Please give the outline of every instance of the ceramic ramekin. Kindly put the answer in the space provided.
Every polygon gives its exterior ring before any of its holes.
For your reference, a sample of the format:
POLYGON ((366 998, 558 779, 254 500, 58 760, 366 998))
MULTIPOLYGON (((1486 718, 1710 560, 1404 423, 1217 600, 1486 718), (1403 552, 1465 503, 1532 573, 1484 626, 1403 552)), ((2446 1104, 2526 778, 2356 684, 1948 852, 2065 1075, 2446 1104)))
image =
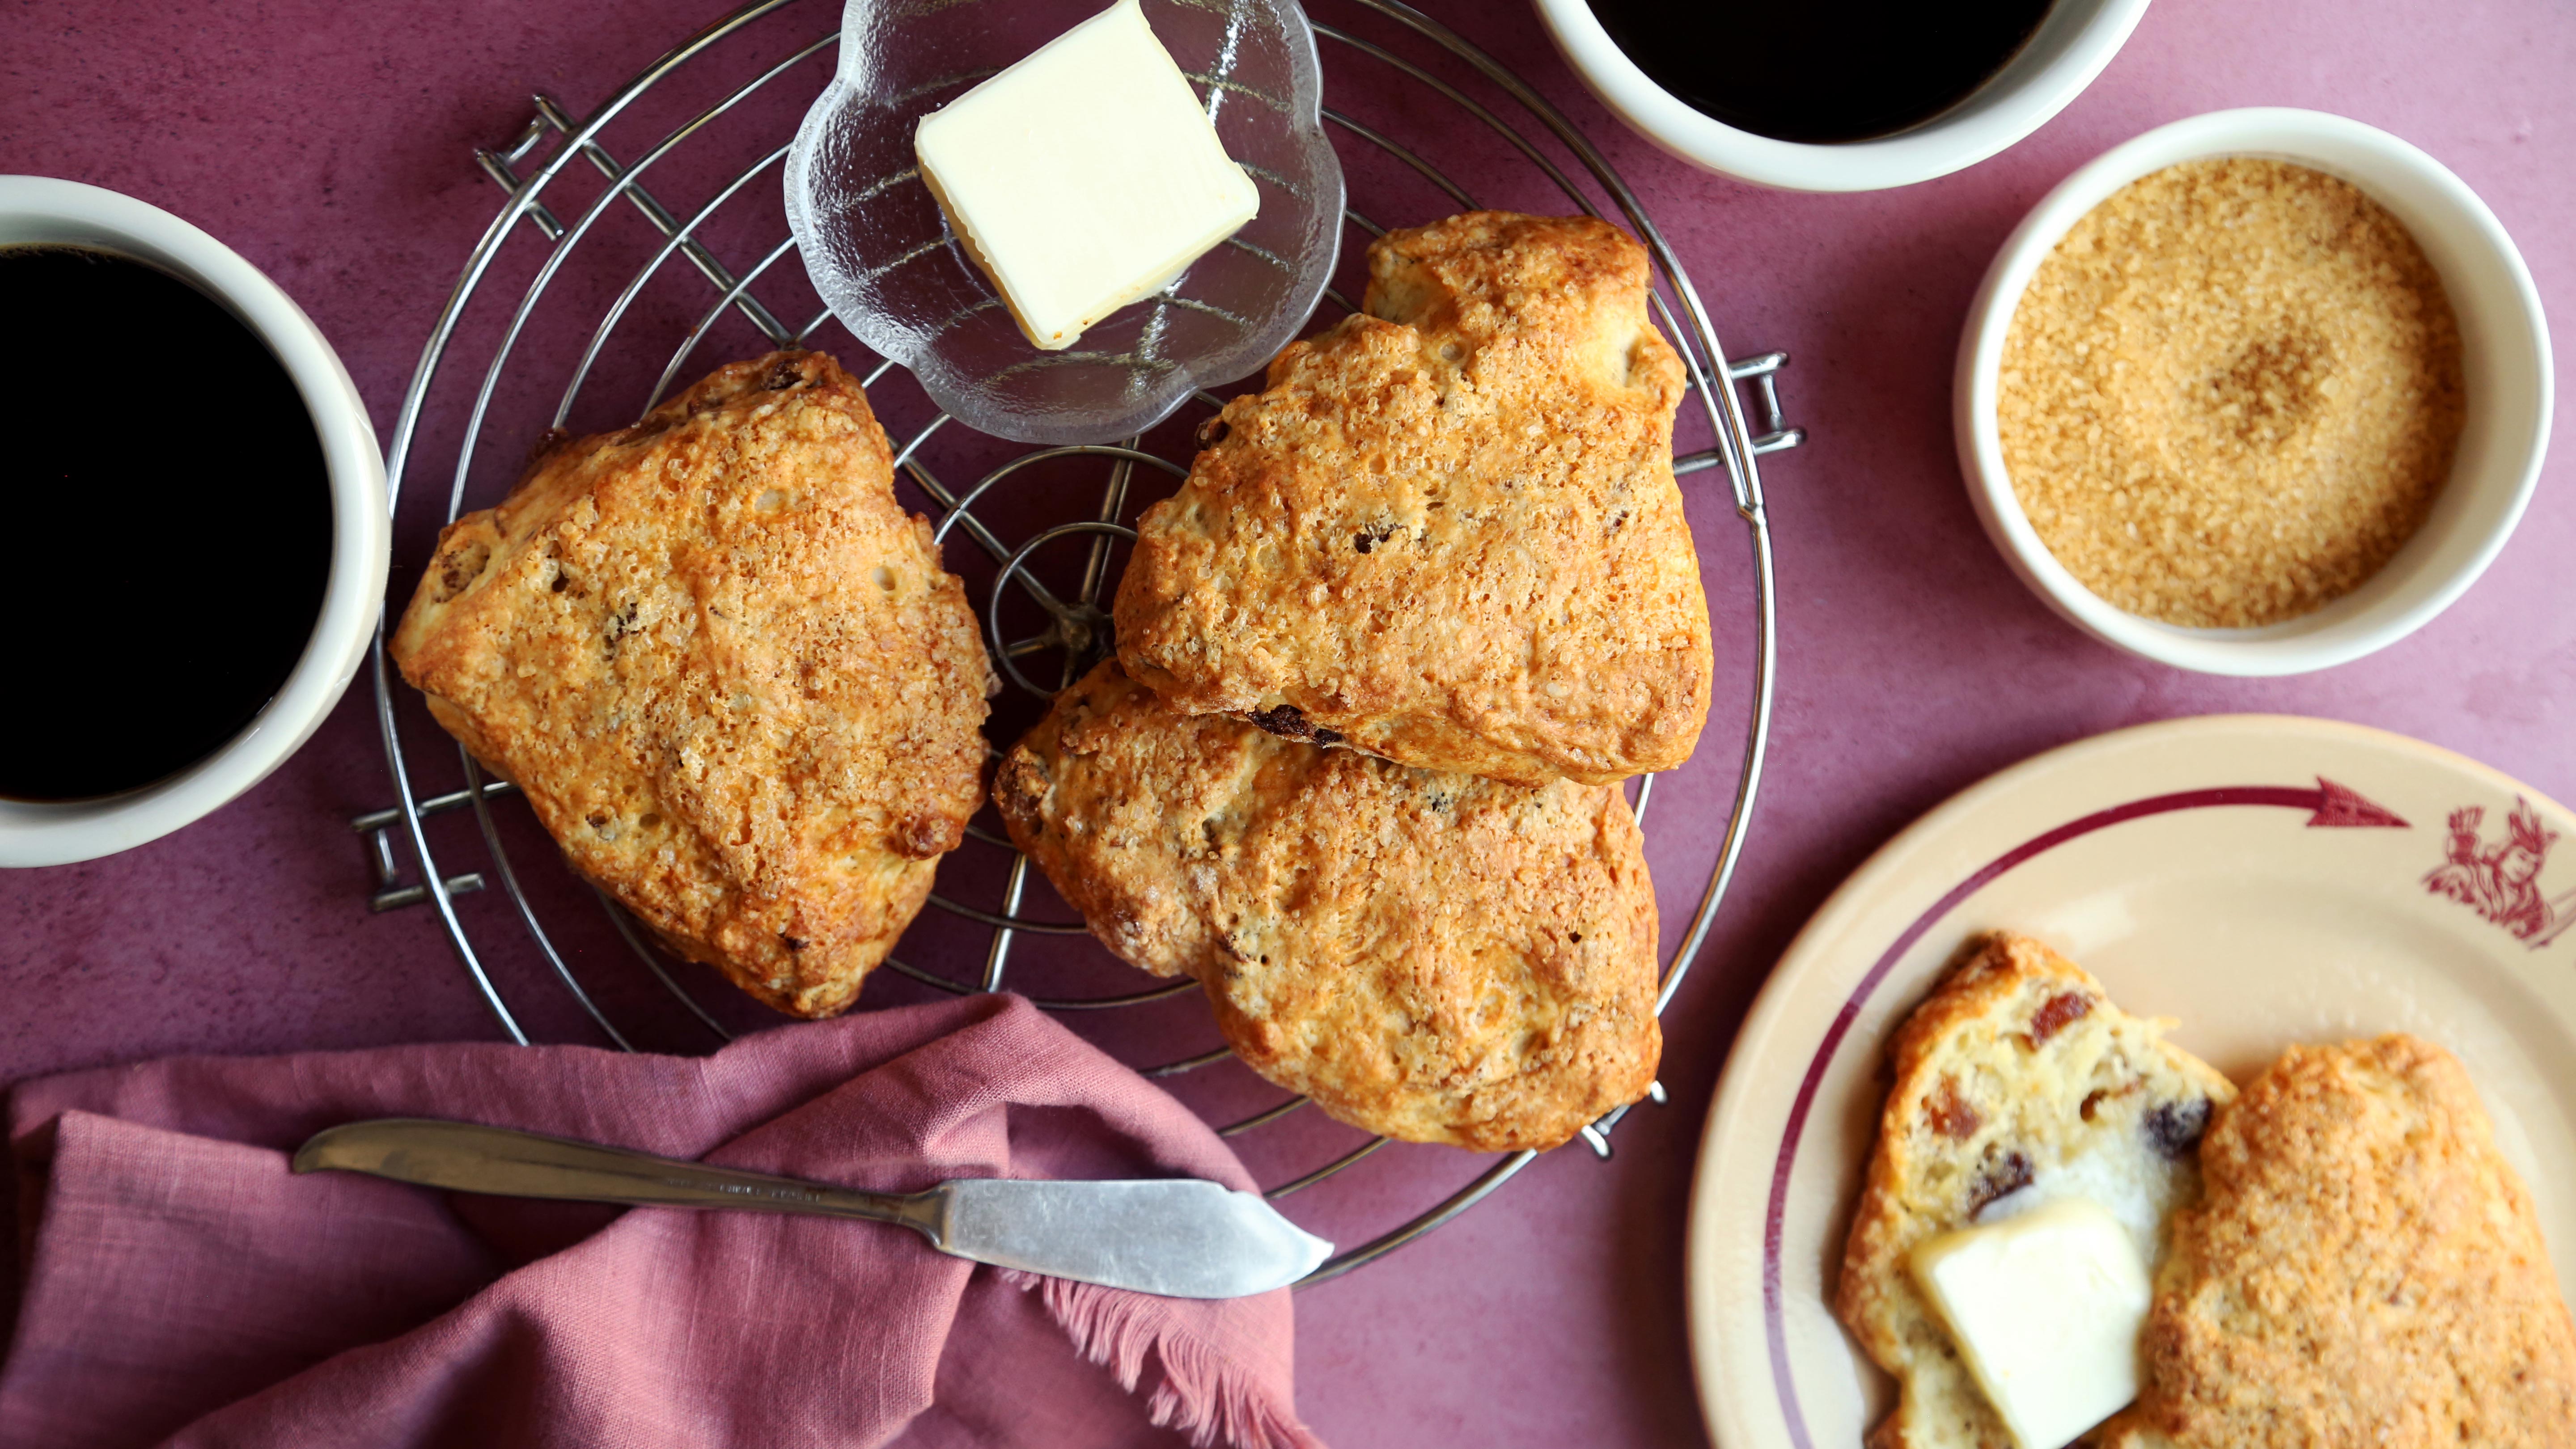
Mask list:
POLYGON ((1925 181, 1975 164, 2018 142, 2063 109, 2095 79, 2129 37, 2147 8, 2148 0, 2057 0, 2023 48, 1982 87, 1948 111, 1892 136, 1861 142, 1814 144, 1784 141, 1741 130, 1713 119, 1662 89, 1617 46, 1594 14, 1589 0, 1534 0, 1543 23, 1579 78, 1624 123, 1675 156, 1711 171, 1776 188, 1820 192, 1873 191, 1925 181))
POLYGON ((389 507, 382 459, 361 398, 335 352, 307 316, 267 277, 204 231, 154 206, 103 188, 43 177, 0 176, 0 246, 53 243, 120 253, 162 267, 220 301, 263 340, 292 376, 315 427, 325 460, 333 509, 332 559, 314 631, 286 682, 249 726, 224 746, 171 778, 117 796, 61 804, 0 800, 0 867, 39 866, 95 858, 150 841, 202 817, 256 784, 310 737, 341 696, 366 652, 384 595, 389 555, 389 507))
POLYGON ((2021 579, 2058 613, 2105 643, 2179 668, 2238 677, 2289 674, 2339 665, 2390 645, 2428 622, 2477 580, 2514 529, 2535 487, 2549 432, 2553 391, 2551 354, 2541 302, 2519 253, 2489 208, 2447 168, 2405 141, 2354 120, 2303 109, 2259 108, 2210 113, 2160 127, 2113 149, 2071 175, 2039 203, 2004 244, 1977 293, 1958 354, 1954 383, 1954 431, 1962 469, 1979 519, 2021 579), (2088 591, 2050 553, 2019 506, 2002 456, 1996 407, 1999 367, 2011 319, 2029 281, 2060 238, 2088 211, 2132 180, 2181 162, 2231 156, 2276 158, 2339 176, 2371 196, 2407 227, 2441 277, 2461 333, 2467 414, 2448 482, 2420 530, 2380 571, 2356 590, 2303 617, 2255 629, 2185 628, 2126 613, 2088 591))

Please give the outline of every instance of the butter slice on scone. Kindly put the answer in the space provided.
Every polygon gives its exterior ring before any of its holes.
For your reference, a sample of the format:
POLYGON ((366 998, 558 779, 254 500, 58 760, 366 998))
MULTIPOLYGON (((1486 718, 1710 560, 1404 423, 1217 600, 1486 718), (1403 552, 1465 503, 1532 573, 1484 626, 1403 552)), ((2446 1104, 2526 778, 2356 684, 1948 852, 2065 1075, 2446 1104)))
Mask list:
POLYGON ((1277 737, 1225 715, 1187 715, 1136 683, 1111 659, 1068 690, 999 768, 993 794, 1012 836, 1115 954, 1151 972, 1199 978, 1226 1039, 1250 1067, 1342 1120, 1388 1136, 1489 1150, 1550 1147, 1648 1088, 1659 1057, 1656 906, 1638 828, 1617 788, 1560 782, 1536 788, 1420 769, 1277 737))
POLYGON ((1872 1449, 2014 1449, 2013 1438, 1973 1378, 1947 1328, 1908 1270, 1909 1254, 1927 1239, 2030 1206, 2067 1198, 2092 1200, 2121 1221, 2150 1265, 2162 1259, 2169 1213, 2199 1196, 2195 1154, 2213 1111, 2233 1098, 2235 1089, 2217 1071, 2162 1039, 2170 1024, 2130 1016, 2112 1004, 2098 980, 2034 939, 1998 934, 1976 957, 1945 980, 1900 1029, 1893 1055, 1894 1077, 1839 1277, 1835 1308, 1872 1359, 1899 1379, 1900 1402, 1869 1436, 1872 1449))
POLYGON ((2576 1445, 2576 1331, 2546 1253, 2529 1193, 2496 1149, 2488 1120, 2461 1064, 2438 1047, 2405 1035, 2328 1047, 2294 1047, 2256 1078, 2215 1124, 2201 1150, 2205 1197, 2178 1214, 2143 1341, 2147 1382, 2138 1403, 2096 1437, 2114 1449, 2360 1449, 2524 1449, 2576 1445))

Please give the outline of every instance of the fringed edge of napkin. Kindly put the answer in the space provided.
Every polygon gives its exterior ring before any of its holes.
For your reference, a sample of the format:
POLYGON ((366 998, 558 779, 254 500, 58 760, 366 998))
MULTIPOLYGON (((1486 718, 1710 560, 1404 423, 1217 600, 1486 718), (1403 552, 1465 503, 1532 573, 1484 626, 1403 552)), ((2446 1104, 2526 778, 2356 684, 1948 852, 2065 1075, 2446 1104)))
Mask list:
POLYGON ((1169 1331, 1174 1325, 1157 1321, 1150 1299, 1085 1283, 1009 1270, 1004 1276, 1021 1289, 1038 1291, 1046 1308, 1085 1359, 1110 1371, 1124 1390, 1136 1393, 1149 1355, 1159 1362, 1162 1376, 1146 1400, 1152 1424, 1187 1434, 1196 1449, 1208 1449, 1221 1441, 1238 1449, 1326 1449, 1322 1441, 1290 1412, 1283 1413, 1240 1366, 1224 1360, 1199 1338, 1169 1331))

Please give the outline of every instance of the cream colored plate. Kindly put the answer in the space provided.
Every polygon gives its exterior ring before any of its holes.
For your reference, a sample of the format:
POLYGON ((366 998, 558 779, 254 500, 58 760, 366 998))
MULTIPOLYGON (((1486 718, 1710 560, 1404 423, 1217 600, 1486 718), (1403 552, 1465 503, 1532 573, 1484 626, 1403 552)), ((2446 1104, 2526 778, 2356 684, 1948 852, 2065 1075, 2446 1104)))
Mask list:
POLYGON ((1892 1401, 1892 1386, 1852 1346, 1825 1304, 1885 1089, 1877 1070, 1892 1031, 1970 935, 2005 926, 2039 936, 2095 973, 2127 1011, 2180 1019, 2174 1039, 2241 1081, 2288 1044, 2406 1030, 2447 1046, 2465 1062, 2495 1120, 2501 1147, 2532 1187, 2565 1293, 2576 1265, 2576 842, 2576 816, 2492 769, 2411 739, 2351 725, 2282 716, 2223 716, 2146 725, 2063 747, 1996 775, 1942 805, 1881 849, 1817 913, 1776 967, 1729 1058, 1704 1138, 1693 1197, 1688 1282, 1694 1355, 1703 1404, 1720 1449, 1850 1449, 1892 1401))

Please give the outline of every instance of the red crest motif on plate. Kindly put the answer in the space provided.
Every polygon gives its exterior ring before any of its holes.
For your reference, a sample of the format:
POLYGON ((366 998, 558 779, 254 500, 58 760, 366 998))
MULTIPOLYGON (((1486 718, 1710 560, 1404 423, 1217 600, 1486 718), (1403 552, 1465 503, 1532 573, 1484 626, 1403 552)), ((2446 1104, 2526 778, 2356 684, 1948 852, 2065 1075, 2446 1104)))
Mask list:
POLYGON ((2449 814, 2445 861, 2423 879, 2427 890, 2465 904, 2538 950, 2576 923, 2576 888, 2546 896, 2539 882, 2558 832, 2548 830, 2528 800, 2518 799, 2501 838, 2490 845, 2483 834, 2484 806, 2465 806, 2449 814))

